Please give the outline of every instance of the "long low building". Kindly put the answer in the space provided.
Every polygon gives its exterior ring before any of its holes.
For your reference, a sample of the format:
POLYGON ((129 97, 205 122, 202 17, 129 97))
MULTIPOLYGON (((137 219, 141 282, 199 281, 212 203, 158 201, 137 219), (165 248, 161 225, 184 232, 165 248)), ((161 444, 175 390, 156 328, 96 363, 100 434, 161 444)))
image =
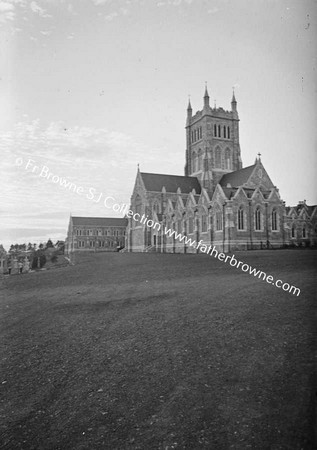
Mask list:
POLYGON ((69 223, 67 236, 65 244, 65 253, 68 254, 75 251, 116 251, 120 248, 124 248, 125 242, 126 229, 128 222, 127 218, 97 217, 72 217, 71 215, 69 223))

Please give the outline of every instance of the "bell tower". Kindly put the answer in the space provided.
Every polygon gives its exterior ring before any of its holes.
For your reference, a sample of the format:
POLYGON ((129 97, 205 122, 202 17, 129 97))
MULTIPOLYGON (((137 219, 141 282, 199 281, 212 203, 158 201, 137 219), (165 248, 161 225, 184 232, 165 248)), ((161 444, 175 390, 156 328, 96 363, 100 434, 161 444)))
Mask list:
POLYGON ((242 163, 240 154, 239 133, 239 118, 237 108, 237 103, 234 92, 231 101, 231 111, 225 110, 221 107, 211 107, 209 103, 209 96, 206 84, 203 100, 203 109, 193 114, 190 100, 187 109, 186 134, 186 154, 185 175, 190 176, 196 176, 200 181, 202 186, 207 187, 209 183, 210 185, 208 190, 212 192, 222 176, 226 173, 238 170, 242 168, 242 163))

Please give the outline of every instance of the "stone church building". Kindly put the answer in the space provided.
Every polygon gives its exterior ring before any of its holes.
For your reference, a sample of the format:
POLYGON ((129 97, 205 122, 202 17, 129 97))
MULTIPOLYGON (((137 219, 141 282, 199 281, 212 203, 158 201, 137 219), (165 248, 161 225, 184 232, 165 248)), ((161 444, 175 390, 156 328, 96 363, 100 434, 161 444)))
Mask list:
POLYGON ((126 251, 146 251, 196 253, 201 251, 202 245, 213 245, 217 250, 226 252, 238 250, 276 248, 294 245, 317 245, 317 206, 307 206, 304 200, 295 207, 286 207, 277 187, 273 183, 263 165, 259 153, 253 165, 243 168, 239 140, 239 118, 236 99, 233 93, 230 111, 210 106, 208 92, 206 87, 202 109, 194 114, 190 102, 187 109, 186 134, 185 176, 147 173, 142 172, 138 169, 134 188, 131 198, 130 215, 126 235, 126 251), (194 241, 203 243, 200 248, 190 244, 194 241), (143 224, 141 220, 135 220, 135 216, 146 218, 143 224), (167 229, 176 231, 174 235, 166 233, 167 229), (176 238, 175 234, 187 237, 184 239, 176 238))

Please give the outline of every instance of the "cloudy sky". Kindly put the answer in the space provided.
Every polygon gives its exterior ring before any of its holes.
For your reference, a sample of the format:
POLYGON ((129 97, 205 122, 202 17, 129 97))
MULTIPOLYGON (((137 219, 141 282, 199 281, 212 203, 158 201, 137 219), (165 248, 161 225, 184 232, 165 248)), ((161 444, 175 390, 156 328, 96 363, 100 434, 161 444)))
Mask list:
POLYGON ((240 141, 244 167, 253 164, 257 153, 261 153, 263 163, 287 204, 294 204, 305 198, 309 204, 317 204, 316 167, 316 121, 317 117, 316 60, 316 2, 305 0, 111 0, 0 0, 1 63, 0 84, 1 95, 0 114, 1 175, 0 180, 0 242, 8 247, 10 243, 38 242, 65 238, 69 215, 114 216, 114 212, 82 195, 92 189, 95 194, 112 195, 118 203, 129 203, 138 162, 142 171, 183 175, 184 166, 185 136, 184 128, 189 93, 194 112, 202 107, 205 80, 208 84, 211 103, 229 109, 234 85, 240 118, 240 141), (79 193, 54 183, 53 179, 65 179, 80 188, 79 193))

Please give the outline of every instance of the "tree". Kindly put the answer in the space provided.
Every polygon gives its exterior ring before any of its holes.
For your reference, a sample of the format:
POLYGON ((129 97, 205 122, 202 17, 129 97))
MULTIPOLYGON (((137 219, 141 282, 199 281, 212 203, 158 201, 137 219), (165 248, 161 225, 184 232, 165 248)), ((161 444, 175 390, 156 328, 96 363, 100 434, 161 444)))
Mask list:
POLYGON ((49 239, 46 244, 46 248, 53 248, 54 246, 52 241, 50 240, 52 239, 49 239))

